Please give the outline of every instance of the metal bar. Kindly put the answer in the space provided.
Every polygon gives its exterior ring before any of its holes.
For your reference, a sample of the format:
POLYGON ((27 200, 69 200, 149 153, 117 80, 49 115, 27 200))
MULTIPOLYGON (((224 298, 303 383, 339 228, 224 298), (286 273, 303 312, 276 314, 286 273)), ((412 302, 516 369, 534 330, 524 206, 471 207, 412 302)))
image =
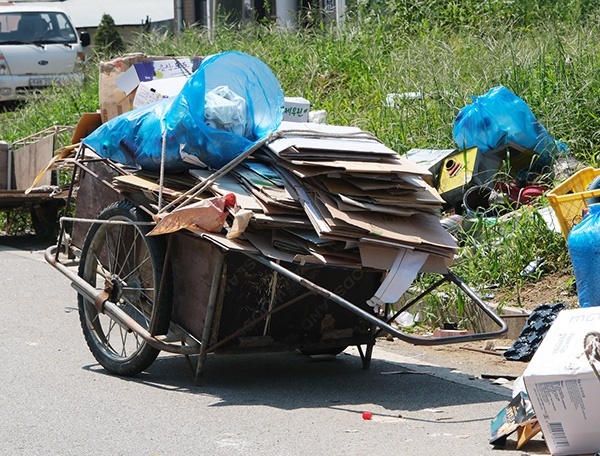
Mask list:
POLYGON ((368 312, 328 290, 294 273, 272 261, 257 255, 244 252, 244 254, 250 257, 256 261, 278 272, 284 276, 317 294, 333 301, 371 323, 383 329, 399 339, 417 345, 441 345, 451 343, 490 339, 499 337, 506 332, 508 328, 506 323, 496 315, 487 306, 464 282, 455 275, 448 271, 446 277, 462 289, 475 303, 479 307, 501 328, 497 331, 485 333, 454 336, 445 338, 431 339, 409 335, 400 331, 375 315, 368 312))
POLYGON ((214 269, 209 298, 201 341, 201 350, 196 369, 196 382, 201 375, 203 371, 208 351, 206 348, 210 340, 217 299, 219 292, 219 287, 221 279, 221 275, 225 259, 225 255, 221 250, 219 252, 214 269))
POLYGON ((226 283, 228 271, 228 264, 229 263, 225 262, 222 269, 221 278, 221 283, 225 285, 220 287, 220 291, 217 300, 213 320, 211 334, 211 338, 209 344, 213 344, 218 340, 218 336, 220 329, 224 304, 224 301, 227 287, 226 283))
POLYGON ((226 174, 250 155, 264 145, 268 141, 272 139, 270 136, 261 140, 245 151, 239 156, 234 159, 212 174, 205 180, 190 189, 171 202, 159 211, 159 213, 164 212, 171 208, 181 201, 188 197, 188 199, 178 206, 183 207, 191 202, 194 198, 205 190, 220 177, 226 174))
MULTIPOLYGON (((64 211, 67 212, 73 198, 74 191, 76 178, 78 167, 74 165, 72 173, 71 181, 69 185, 69 189, 65 206, 66 210, 64 211)), ((58 262, 61 248, 60 248, 63 244, 63 240, 65 233, 66 229, 61 218, 60 223, 60 228, 59 235, 57 241, 57 248, 55 256, 55 261, 58 262)), ((82 154, 82 147, 76 153, 75 160, 81 152, 82 154)), ((66 247, 68 252, 69 247, 68 244, 66 247)), ((80 175, 81 178, 81 172, 80 175)))
POLYGON ((102 224, 122 225, 135 226, 155 226, 157 222, 147 221, 148 222, 140 221, 111 220, 103 219, 75 218, 76 217, 61 217, 59 221, 68 221, 84 223, 97 224, 95 223, 102 224))
MULTIPOLYGON (((273 274, 271 283, 270 292, 270 298, 268 310, 270 312, 273 308, 276 295, 276 289, 278 281, 278 275, 276 271, 273 271, 272 274, 273 274)), ((263 334, 264 336, 268 335, 270 323, 270 315, 265 320, 265 324, 263 334)))
POLYGON ((207 348, 207 352, 211 352, 239 336, 243 334, 248 330, 262 321, 266 318, 273 314, 278 312, 300 301, 305 298, 311 294, 311 292, 307 292, 294 298, 289 301, 274 308, 269 311, 265 312, 260 316, 256 318, 239 329, 233 333, 211 346, 207 348))
MULTIPOLYGON (((400 314, 411 307, 418 302, 424 297, 437 288, 443 283, 447 282, 449 279, 444 276, 441 278, 422 292, 417 296, 409 301, 401 308, 390 317, 385 322, 390 323, 396 319, 400 314)), ((381 329, 375 333, 375 337, 377 337, 384 331, 381 329)))
POLYGON ((193 354, 197 354, 199 351, 198 347, 186 345, 176 345, 161 341, 152 335, 137 322, 114 303, 108 300, 105 290, 98 290, 84 280, 60 262, 55 260, 54 255, 57 246, 52 245, 45 250, 45 260, 72 281, 72 286, 81 294, 95 304, 99 311, 103 312, 113 319, 119 324, 124 325, 140 336, 145 341, 154 348, 171 353, 188 355, 193 354))

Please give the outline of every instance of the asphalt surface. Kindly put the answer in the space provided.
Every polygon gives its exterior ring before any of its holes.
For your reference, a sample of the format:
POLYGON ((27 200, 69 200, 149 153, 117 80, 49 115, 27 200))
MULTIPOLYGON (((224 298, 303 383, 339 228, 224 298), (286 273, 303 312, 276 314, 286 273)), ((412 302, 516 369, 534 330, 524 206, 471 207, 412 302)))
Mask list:
POLYGON ((351 349, 333 359, 317 360, 295 353, 208 356, 204 377, 198 385, 184 356, 161 355, 145 373, 131 379, 111 376, 95 362, 85 343, 79 324, 75 292, 67 279, 42 259, 45 245, 33 239, 0 238, 0 406, 2 421, 0 428, 0 455, 334 455, 400 454, 405 455, 498 455, 548 454, 542 439, 533 440, 524 450, 515 450, 515 441, 510 439, 503 449, 490 446, 490 420, 509 402, 512 390, 443 367, 423 363, 418 356, 404 356, 376 348, 370 370, 362 370, 359 356, 351 349), (374 414, 371 420, 363 420, 365 410, 374 414))

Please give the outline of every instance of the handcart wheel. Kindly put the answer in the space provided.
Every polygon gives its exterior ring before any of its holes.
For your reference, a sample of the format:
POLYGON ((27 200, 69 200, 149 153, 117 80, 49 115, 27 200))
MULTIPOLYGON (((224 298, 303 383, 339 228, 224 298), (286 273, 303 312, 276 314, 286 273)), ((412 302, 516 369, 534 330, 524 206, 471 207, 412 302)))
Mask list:
MULTIPOLYGON (((87 234, 81 254, 79 276, 99 290, 106 290, 109 294, 109 299, 153 335, 165 334, 169 328, 172 298, 171 280, 162 280, 164 256, 164 243, 160 237, 146 237, 152 226, 131 223, 148 221, 148 217, 127 200, 108 205, 97 218, 104 220, 126 222, 121 224, 97 223, 92 224, 87 234), (159 286, 164 287, 159 293, 159 286)), ((159 350, 151 346, 133 332, 98 310, 94 303, 80 294, 78 298, 79 315, 85 339, 94 357, 105 369, 114 374, 125 376, 135 375, 148 368, 157 357, 159 350)))

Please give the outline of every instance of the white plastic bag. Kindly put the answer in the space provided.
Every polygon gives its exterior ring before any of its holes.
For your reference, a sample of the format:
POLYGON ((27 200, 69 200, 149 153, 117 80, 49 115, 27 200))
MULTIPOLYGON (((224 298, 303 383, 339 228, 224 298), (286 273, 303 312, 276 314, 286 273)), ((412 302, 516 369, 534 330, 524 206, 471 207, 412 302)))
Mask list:
POLYGON ((246 137, 250 134, 246 117, 247 103, 243 98, 235 93, 226 86, 219 86, 206 93, 205 100, 204 116, 207 125, 214 128, 230 132, 240 136, 246 137))

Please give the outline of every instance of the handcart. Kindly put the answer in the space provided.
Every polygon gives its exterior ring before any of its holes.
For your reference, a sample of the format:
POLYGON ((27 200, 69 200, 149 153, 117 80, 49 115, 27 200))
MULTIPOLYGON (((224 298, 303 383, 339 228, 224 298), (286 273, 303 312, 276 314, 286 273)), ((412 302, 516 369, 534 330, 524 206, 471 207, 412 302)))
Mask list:
POLYGON ((148 236, 167 193, 176 201, 183 197, 201 200, 208 186, 262 146, 258 145, 210 176, 192 191, 177 190, 176 181, 166 187, 164 176, 157 176, 160 185, 134 192, 118 185, 133 172, 109 160, 90 154, 83 145, 73 160, 73 179, 69 198, 76 200, 75 216, 61 218, 62 230, 57 243, 45 251, 45 260, 68 278, 78 293, 80 319, 86 341, 95 358, 109 372, 127 377, 148 369, 160 351, 197 357, 196 376, 202 375, 208 354, 290 351, 299 351, 308 355, 340 353, 349 346, 357 346, 364 369, 369 367, 377 337, 388 334, 410 344, 433 345, 497 338, 507 331, 506 323, 462 280, 448 269, 428 287, 415 294, 401 306, 378 309, 368 304, 387 272, 366 267, 287 262, 267 255, 243 239, 229 239, 222 233, 182 230, 159 236, 148 236), (470 301, 477 312, 491 323, 492 329, 442 338, 407 333, 392 323, 400 314, 414 307, 445 284, 449 284, 470 301), (80 251, 77 272, 64 260, 66 237, 70 248, 80 251))
POLYGON ((0 141, 0 210, 7 212, 7 224, 10 228, 12 218, 18 214, 29 213, 35 233, 40 237, 55 236, 58 229, 58 212, 65 204, 68 187, 61 182, 59 169, 51 173, 44 173, 38 179, 38 174, 53 156, 56 150, 61 148, 72 139, 73 127, 67 126, 53 126, 13 142, 0 141))

